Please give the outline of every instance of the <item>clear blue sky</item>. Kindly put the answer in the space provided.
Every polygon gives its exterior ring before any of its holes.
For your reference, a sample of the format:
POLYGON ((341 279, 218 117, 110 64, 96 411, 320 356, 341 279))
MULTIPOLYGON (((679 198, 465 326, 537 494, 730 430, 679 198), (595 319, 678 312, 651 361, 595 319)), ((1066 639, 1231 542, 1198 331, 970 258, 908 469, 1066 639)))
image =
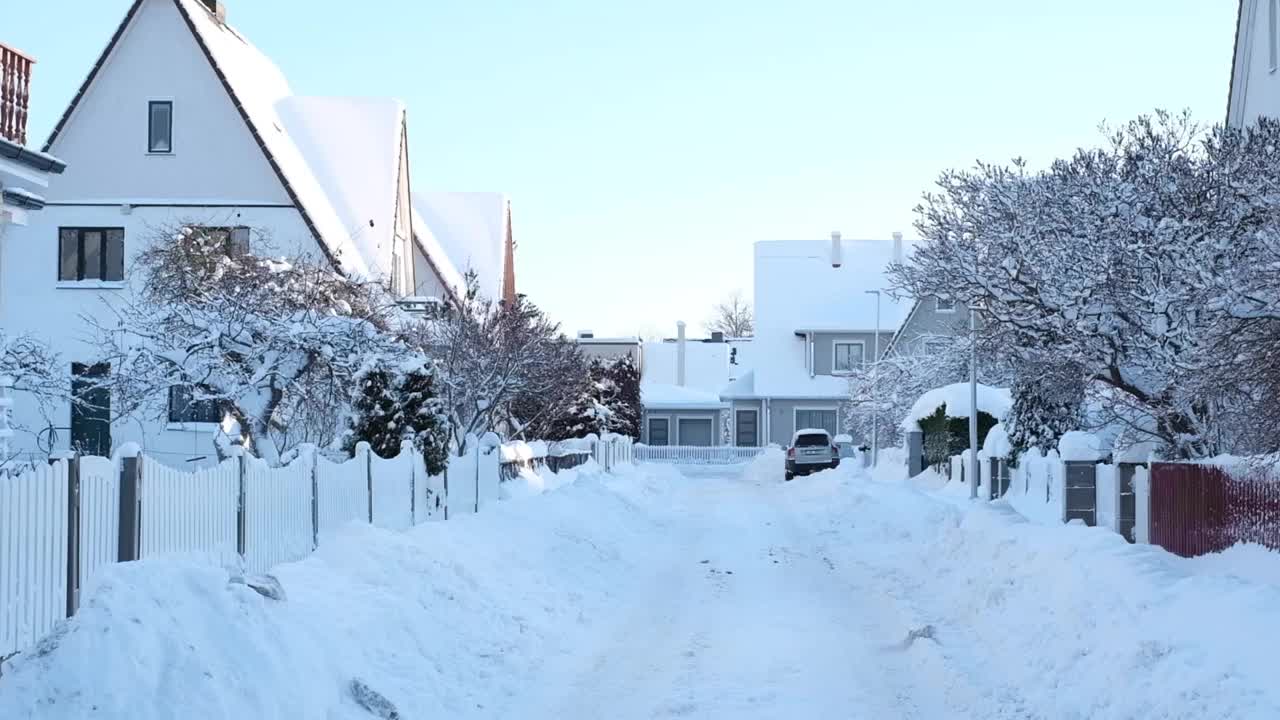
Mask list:
MULTIPOLYGON (((912 209, 942 169, 1021 155, 1036 165, 1097 140, 1100 121, 1122 121, 1157 107, 1190 108, 1201 122, 1219 122, 1225 117, 1236 0, 1077 0, 1055 3, 1003 0, 893 2, 861 0, 543 0, 361 0, 226 0, 230 21, 278 62, 299 94, 398 96, 408 103, 415 189, 505 191, 513 199, 519 286, 571 331, 673 333, 676 320, 704 321, 713 302, 736 288, 751 293, 751 243, 758 239, 821 238, 837 228, 849 237, 887 237, 894 229, 912 233, 912 209)), ((0 38, 36 56, 33 137, 45 137, 130 3, 126 0, 40 0, 6 12, 0 38)))

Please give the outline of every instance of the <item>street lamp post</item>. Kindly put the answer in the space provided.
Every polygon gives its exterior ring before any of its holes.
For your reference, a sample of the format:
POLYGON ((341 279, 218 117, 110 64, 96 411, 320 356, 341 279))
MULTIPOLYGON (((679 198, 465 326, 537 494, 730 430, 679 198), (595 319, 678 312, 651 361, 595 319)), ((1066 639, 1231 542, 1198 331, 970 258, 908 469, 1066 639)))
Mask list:
POLYGON ((878 370, 880 359, 879 347, 881 290, 869 290, 864 292, 876 295, 876 310, 875 333, 873 341, 873 363, 872 367, 873 377, 873 401, 874 405, 873 414, 872 441, 872 467, 878 467, 878 429, 879 399, 878 370))
MULTIPOLYGON (((970 384, 971 408, 969 425, 970 445, 970 499, 975 500, 978 496, 977 488, 980 478, 980 463, 978 457, 978 393, 977 388, 978 366, 978 320, 977 316, 979 305, 977 297, 970 300, 971 350, 971 373, 970 384)), ((974 247, 974 256, 975 284, 979 284, 981 279, 980 275, 978 253, 978 238, 973 235, 974 247)))

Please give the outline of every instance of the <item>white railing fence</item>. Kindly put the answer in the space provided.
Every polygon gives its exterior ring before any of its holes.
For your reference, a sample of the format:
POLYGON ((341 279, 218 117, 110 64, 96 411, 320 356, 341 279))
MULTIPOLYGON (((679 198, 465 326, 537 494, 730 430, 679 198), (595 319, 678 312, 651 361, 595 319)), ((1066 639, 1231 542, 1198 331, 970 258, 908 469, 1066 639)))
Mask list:
MULTIPOLYGON (((126 448, 115 458, 83 457, 61 460, 14 475, 0 474, 0 661, 31 646, 77 609, 81 590, 108 564, 179 552, 252 573, 265 572, 277 564, 305 558, 323 542, 325 536, 354 521, 392 530, 405 530, 423 522, 447 519, 450 513, 474 513, 498 500, 505 450, 496 434, 468 438, 463 455, 450 457, 446 473, 429 477, 423 457, 407 443, 395 458, 380 458, 362 443, 351 459, 334 463, 311 447, 302 449, 291 463, 276 468, 243 454, 215 466, 192 471, 175 469, 126 448)), ((593 458, 606 470, 633 461, 631 439, 608 435, 569 442, 569 451, 593 458)))
POLYGON ((766 448, 758 447, 718 446, 705 447, 689 446, 656 446, 637 444, 634 447, 634 461, 641 462, 704 465, 725 465, 746 463, 763 453, 766 448))

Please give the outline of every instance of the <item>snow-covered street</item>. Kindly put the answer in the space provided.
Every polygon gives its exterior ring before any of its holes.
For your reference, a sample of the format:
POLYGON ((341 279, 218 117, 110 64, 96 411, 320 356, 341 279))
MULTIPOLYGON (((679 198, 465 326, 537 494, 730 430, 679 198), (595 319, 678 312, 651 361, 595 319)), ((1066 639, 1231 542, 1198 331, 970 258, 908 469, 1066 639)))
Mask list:
POLYGON ((752 466, 684 474, 672 467, 645 466, 614 476, 569 470, 545 492, 504 501, 485 513, 422 526, 404 535, 356 526, 324 543, 314 557, 276 569, 288 599, 271 601, 190 559, 151 560, 118 566, 90 593, 81 612, 50 643, 14 663, 0 680, 0 718, 378 718, 354 699, 353 682, 389 700, 401 717, 528 718, 1263 718, 1280 716, 1280 695, 1271 670, 1271 640, 1280 628, 1280 557, 1251 547, 1190 561, 1129 544, 1103 530, 1030 525, 1001 504, 976 507, 957 497, 844 469, 784 483, 772 464, 752 466))

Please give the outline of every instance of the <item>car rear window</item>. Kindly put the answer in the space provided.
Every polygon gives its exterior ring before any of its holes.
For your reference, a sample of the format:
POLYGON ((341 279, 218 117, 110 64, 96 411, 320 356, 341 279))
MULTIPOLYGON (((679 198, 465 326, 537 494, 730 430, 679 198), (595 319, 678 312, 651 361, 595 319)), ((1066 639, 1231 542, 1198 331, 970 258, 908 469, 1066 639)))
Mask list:
POLYGON ((797 437, 796 444, 797 447, 807 447, 826 446, 830 444, 829 436, 822 434, 803 434, 797 437))

